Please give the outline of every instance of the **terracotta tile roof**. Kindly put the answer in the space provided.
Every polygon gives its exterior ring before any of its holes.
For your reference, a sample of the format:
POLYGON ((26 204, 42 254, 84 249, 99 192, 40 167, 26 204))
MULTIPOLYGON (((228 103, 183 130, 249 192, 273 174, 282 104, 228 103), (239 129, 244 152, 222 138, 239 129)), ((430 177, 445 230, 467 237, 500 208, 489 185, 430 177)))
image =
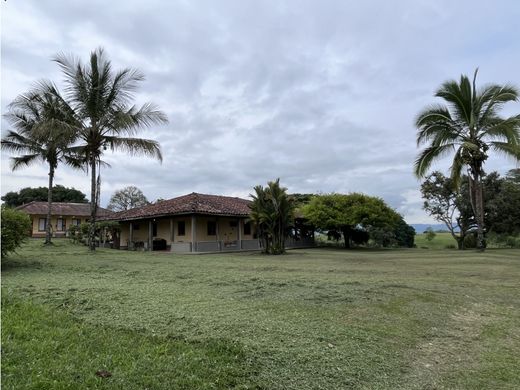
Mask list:
MULTIPOLYGON (((86 217, 90 216, 90 203, 78 203, 56 202, 52 202, 51 213, 53 215, 86 217)), ((16 207, 17 210, 23 211, 31 215, 46 215, 48 209, 47 202, 37 201, 32 201, 32 202, 16 207)), ((111 211, 104 208, 99 207, 97 215, 98 217, 106 216, 113 213, 111 211)))
POLYGON ((174 215, 197 214, 205 214, 227 216, 240 216, 247 217, 250 213, 250 207, 251 201, 235 197, 191 193, 190 194, 167 200, 161 201, 157 203, 125 211, 118 212, 104 218, 110 220, 131 220, 174 215))

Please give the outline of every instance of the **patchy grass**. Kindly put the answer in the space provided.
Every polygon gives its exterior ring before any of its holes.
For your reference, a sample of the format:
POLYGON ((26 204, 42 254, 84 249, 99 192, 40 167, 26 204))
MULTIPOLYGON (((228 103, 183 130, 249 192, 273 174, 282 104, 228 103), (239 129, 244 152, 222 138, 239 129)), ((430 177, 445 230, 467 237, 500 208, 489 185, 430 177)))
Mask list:
POLYGON ((369 389, 454 389, 520 388, 520 340, 520 250, 490 250, 482 254, 474 251, 370 250, 349 251, 328 249, 294 250, 284 256, 272 257, 255 254, 226 254, 198 256, 102 250, 90 255, 84 247, 58 240, 51 248, 42 247, 40 241, 32 241, 3 265, 2 384, 7 388, 160 388, 369 389), (99 370, 107 370, 113 375, 103 379, 94 374, 99 370))

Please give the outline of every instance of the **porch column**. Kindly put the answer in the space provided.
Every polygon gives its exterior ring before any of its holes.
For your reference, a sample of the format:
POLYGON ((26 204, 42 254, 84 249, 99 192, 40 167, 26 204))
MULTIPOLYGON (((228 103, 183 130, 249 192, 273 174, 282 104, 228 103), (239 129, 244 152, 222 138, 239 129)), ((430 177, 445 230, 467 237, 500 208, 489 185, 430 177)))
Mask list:
POLYGON ((133 225, 132 221, 130 221, 129 226, 129 240, 127 249, 133 249, 133 225))
POLYGON ((238 225, 237 223, 238 229, 238 249, 242 249, 242 235, 243 223, 242 219, 238 219, 238 225))
POLYGON ((174 241, 174 223, 173 218, 170 218, 170 239, 172 245, 174 241))
POLYGON ((153 224, 152 220, 149 220, 148 229, 148 250, 151 251, 152 251, 152 243, 153 241, 152 236, 153 228, 153 224))
POLYGON ((194 215, 192 215, 191 220, 191 230, 192 248, 191 246, 192 252, 196 252, 196 216, 194 215))
POLYGON ((218 243, 218 247, 221 252, 222 249, 220 240, 219 229, 219 219, 220 218, 216 217, 216 239, 218 243))

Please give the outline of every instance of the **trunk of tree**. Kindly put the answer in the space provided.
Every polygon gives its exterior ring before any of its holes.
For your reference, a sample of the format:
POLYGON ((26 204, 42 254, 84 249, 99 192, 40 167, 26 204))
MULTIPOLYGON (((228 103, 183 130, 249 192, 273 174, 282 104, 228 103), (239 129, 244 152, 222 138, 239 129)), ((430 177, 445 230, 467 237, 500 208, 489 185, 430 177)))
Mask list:
POLYGON ((485 247, 484 230, 484 215, 483 194, 483 190, 481 180, 480 171, 478 167, 472 167, 472 173, 469 177, 470 189, 470 202, 472 207, 476 222, 477 226, 477 249, 480 251, 484 251, 485 247))
POLYGON ((346 249, 350 249, 351 248, 350 241, 350 237, 349 228, 344 228, 343 230, 343 234, 345 243, 345 247, 346 249))
POLYGON ((53 179, 54 177, 54 168, 51 164, 49 172, 48 195, 48 207, 46 221, 46 234, 45 243, 46 245, 51 244, 52 230, 51 218, 52 212, 51 214, 52 200, 53 179))
POLYGON ((464 244, 464 238, 463 236, 461 237, 455 237, 457 242, 458 250, 463 250, 465 249, 464 244))
POLYGON ((485 248, 484 227, 484 214, 483 195, 483 191, 482 184, 480 178, 476 182, 475 194, 476 208, 477 232, 477 249, 483 252, 485 248))
POLYGON ((95 225, 96 221, 97 201, 97 192, 96 169, 96 161, 94 157, 91 157, 90 165, 91 171, 91 200, 90 207, 91 211, 88 242, 89 248, 91 251, 95 251, 95 225))

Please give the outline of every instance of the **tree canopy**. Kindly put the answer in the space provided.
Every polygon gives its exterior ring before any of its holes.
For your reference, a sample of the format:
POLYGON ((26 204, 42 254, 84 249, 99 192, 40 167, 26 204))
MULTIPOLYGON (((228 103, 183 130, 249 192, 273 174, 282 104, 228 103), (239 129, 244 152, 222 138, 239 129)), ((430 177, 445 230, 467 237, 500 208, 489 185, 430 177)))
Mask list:
MULTIPOLYGON (((459 188, 454 187, 451 179, 436 171, 427 177, 421 186, 422 195, 425 200, 423 208, 434 218, 445 223, 449 231, 457 242, 459 249, 464 249, 468 233, 475 229, 476 223, 474 214, 469 195, 470 187, 468 176, 463 174, 459 188)), ((483 206, 486 232, 501 235, 516 235, 520 233, 520 180, 518 180, 518 170, 509 170, 505 177, 501 177, 497 172, 492 172, 483 176, 482 181, 484 200, 483 206)))
POLYGON ((403 230, 401 221, 406 225, 399 214, 389 207, 382 199, 358 193, 344 194, 333 193, 314 196, 308 204, 302 208, 305 217, 316 227, 323 230, 340 232, 344 236, 346 248, 350 247, 352 243, 362 243, 367 237, 360 232, 366 232, 378 244, 382 246, 390 246, 397 243, 396 229, 401 229, 400 236, 401 243, 408 242, 403 246, 409 246, 410 229, 403 230))
POLYGON ((455 187, 451 178, 447 178, 440 171, 435 171, 426 177, 425 181, 421 184, 421 193, 424 200, 423 209, 431 216, 437 220, 444 223, 452 236, 456 241, 459 249, 464 249, 464 245, 465 237, 469 230, 476 226, 472 208, 469 202, 469 197, 467 193, 467 177, 463 177, 460 188, 455 187))
MULTIPOLYGON (((47 201, 48 195, 48 187, 27 187, 17 191, 7 192, 1 199, 7 207, 15 207, 34 201, 47 201)), ((52 197, 54 202, 88 203, 86 196, 83 192, 71 187, 70 188, 59 185, 55 185, 52 190, 52 197)))
POLYGON ((134 186, 129 186, 117 191, 113 194, 107 207, 109 210, 116 211, 122 211, 144 206, 150 204, 146 197, 140 189, 134 186))

